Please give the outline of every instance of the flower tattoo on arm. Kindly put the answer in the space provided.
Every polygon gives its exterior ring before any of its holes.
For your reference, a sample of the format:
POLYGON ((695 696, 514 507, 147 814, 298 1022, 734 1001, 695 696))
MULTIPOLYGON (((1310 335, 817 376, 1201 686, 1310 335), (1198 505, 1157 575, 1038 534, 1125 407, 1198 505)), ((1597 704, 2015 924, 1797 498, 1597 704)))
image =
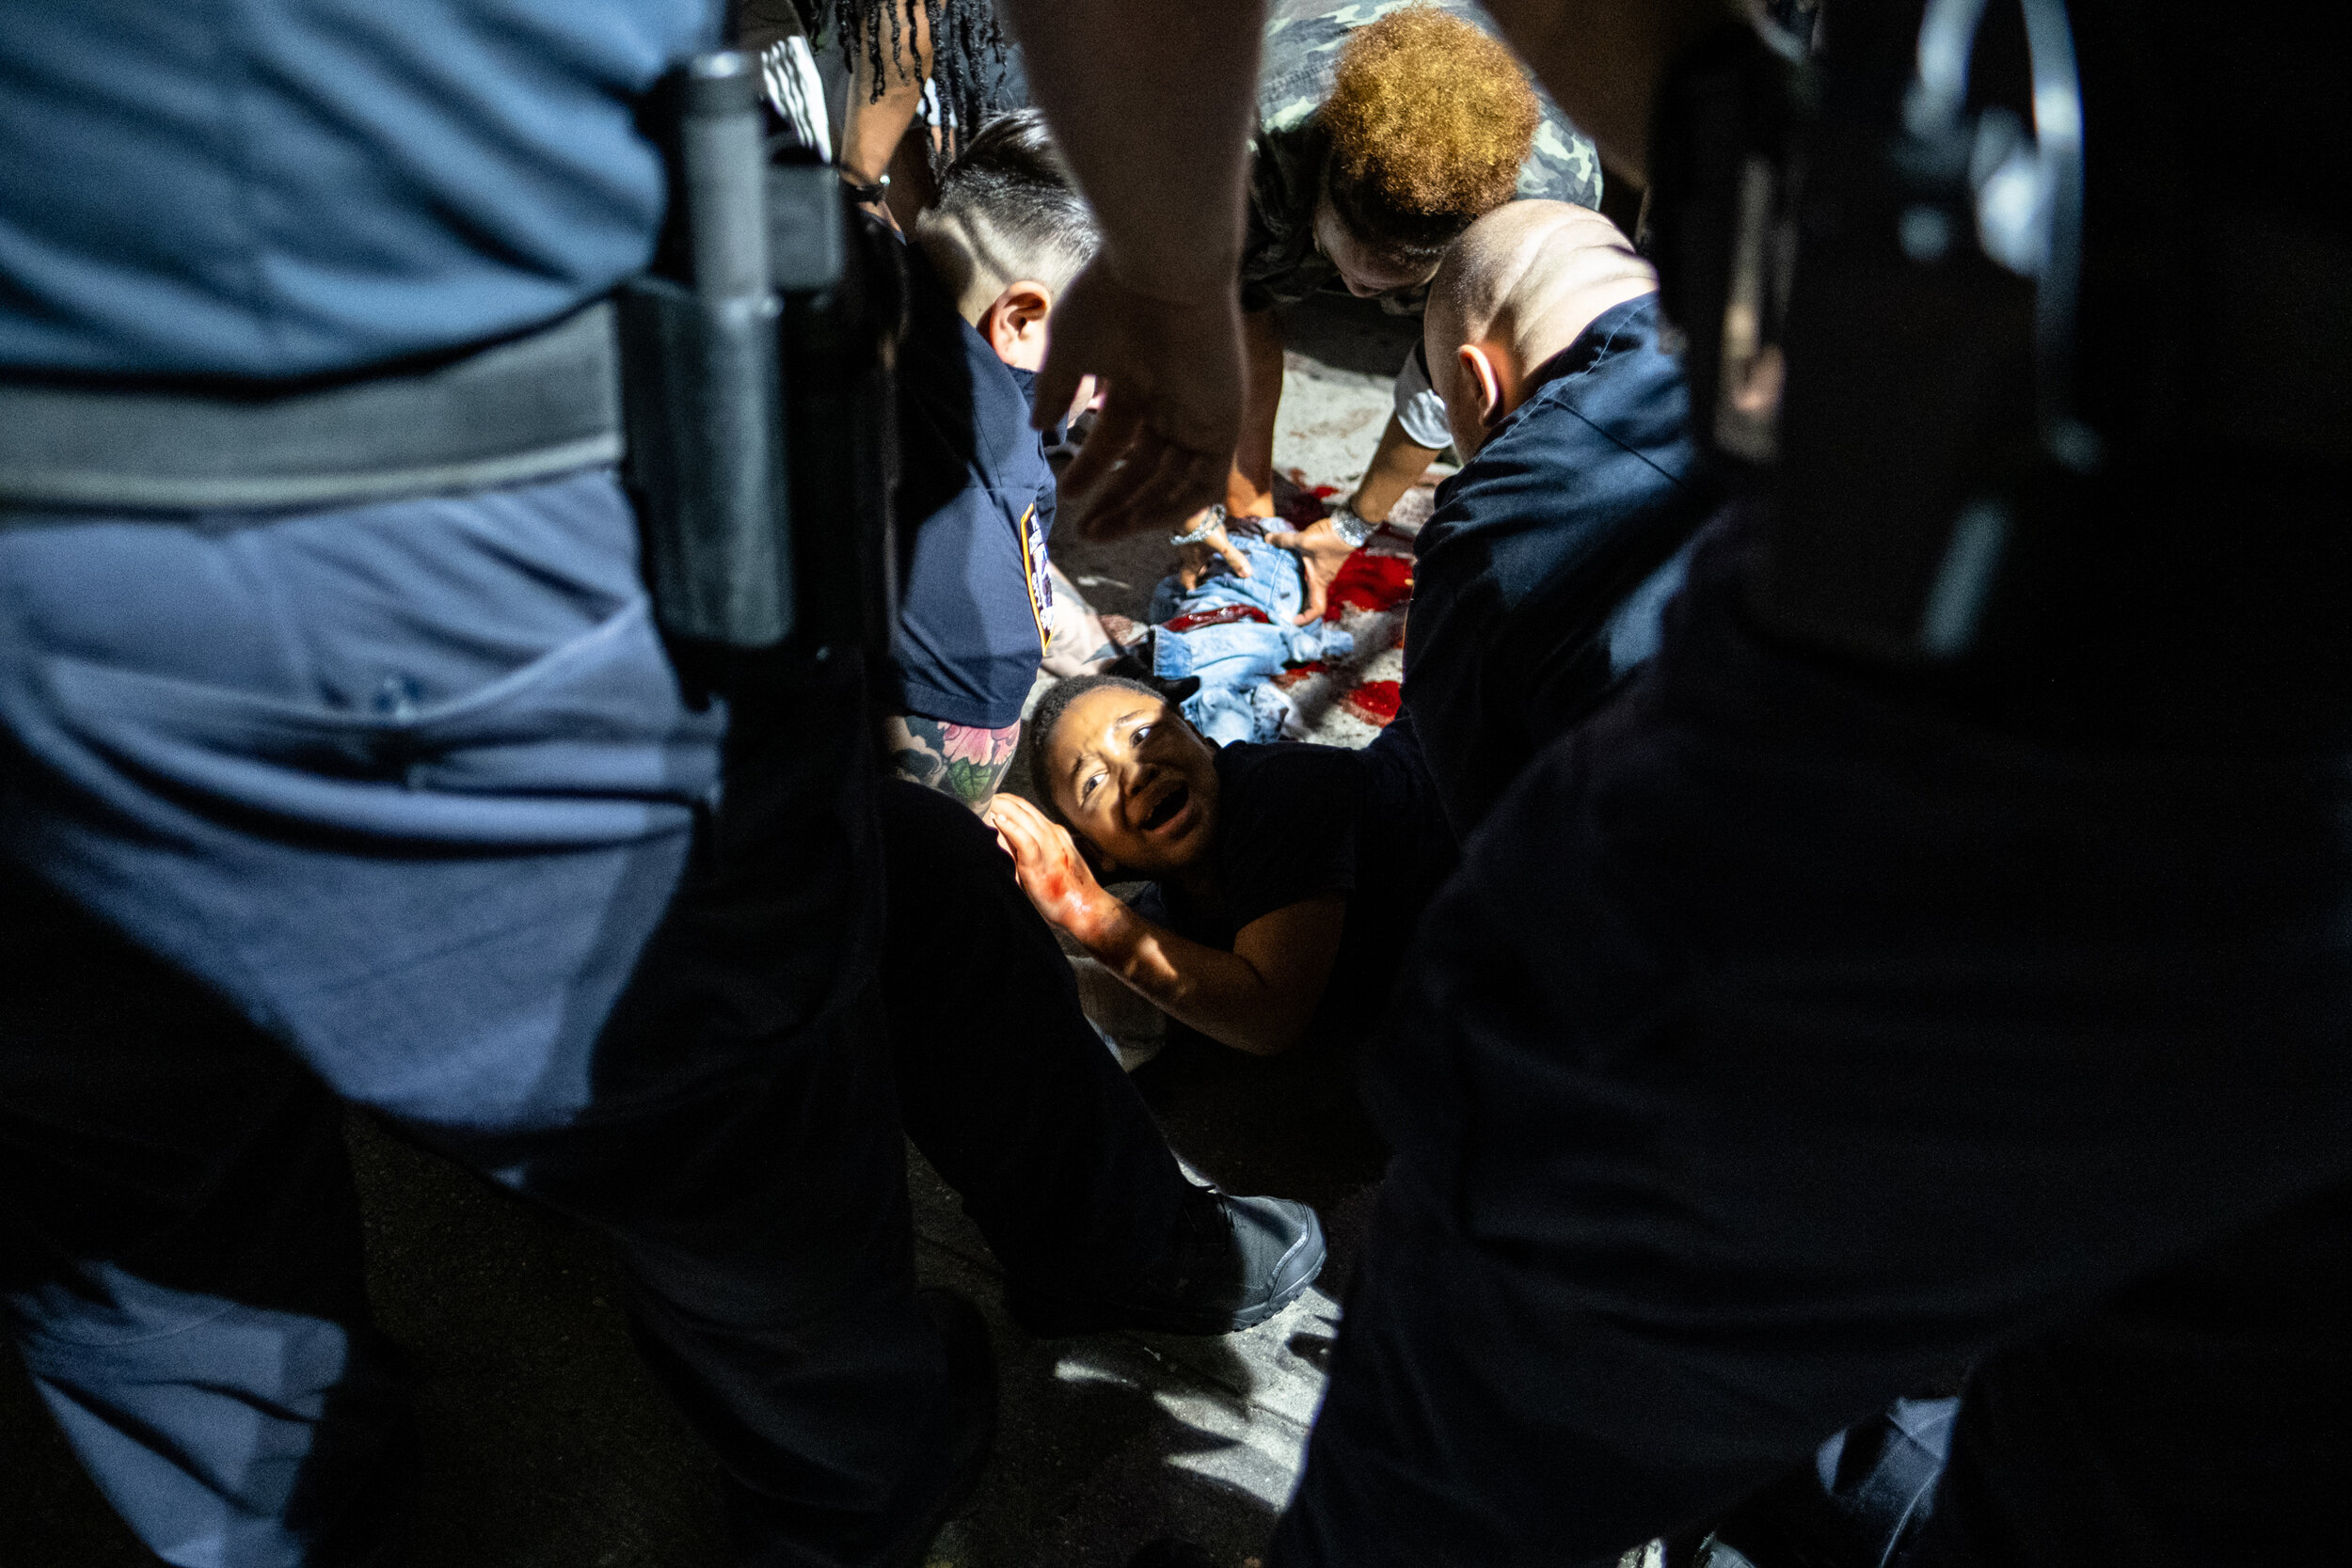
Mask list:
POLYGON ((954 724, 914 714, 899 714, 883 721, 883 746, 897 776, 947 795, 978 811, 993 797, 1013 757, 1022 729, 1020 722, 995 729, 954 724))

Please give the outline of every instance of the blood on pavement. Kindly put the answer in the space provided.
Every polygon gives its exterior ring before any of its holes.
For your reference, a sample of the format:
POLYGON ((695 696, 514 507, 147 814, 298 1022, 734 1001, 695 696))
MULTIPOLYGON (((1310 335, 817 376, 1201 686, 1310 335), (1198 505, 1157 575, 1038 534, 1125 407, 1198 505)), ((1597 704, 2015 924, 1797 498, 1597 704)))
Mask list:
POLYGON ((1364 682, 1348 690, 1341 699, 1342 705, 1357 717, 1376 727, 1386 727, 1398 714, 1401 705, 1401 686, 1398 681, 1383 679, 1364 682))
POLYGON ((1344 561, 1328 588, 1325 620, 1337 622, 1346 607, 1374 611, 1394 609, 1408 601, 1413 584, 1411 558, 1400 555, 1375 554, 1360 547, 1344 561))

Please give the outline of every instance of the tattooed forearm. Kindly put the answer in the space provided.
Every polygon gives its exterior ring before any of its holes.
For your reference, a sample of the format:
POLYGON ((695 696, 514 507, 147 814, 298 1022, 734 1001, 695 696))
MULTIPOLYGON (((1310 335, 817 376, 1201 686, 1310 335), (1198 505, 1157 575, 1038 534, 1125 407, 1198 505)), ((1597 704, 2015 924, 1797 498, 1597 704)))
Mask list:
POLYGON ((952 724, 919 715, 901 714, 884 720, 882 742, 896 775, 957 799, 977 810, 992 800, 1011 762, 1021 731, 1020 723, 997 729, 952 724))

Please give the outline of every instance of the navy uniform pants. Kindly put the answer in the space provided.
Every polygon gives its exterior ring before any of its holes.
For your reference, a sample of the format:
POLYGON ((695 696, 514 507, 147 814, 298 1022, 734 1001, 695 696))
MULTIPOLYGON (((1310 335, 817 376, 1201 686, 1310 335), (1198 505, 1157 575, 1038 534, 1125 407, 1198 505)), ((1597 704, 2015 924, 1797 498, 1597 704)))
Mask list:
POLYGON ((1635 1542, 1704 1520, 1803 1465, 1828 1435, 1974 1363, 1932 1529, 1947 1560, 2083 1560, 2065 1553, 2153 1496, 2175 1523, 2127 1539, 2178 1537, 2201 1508, 2225 1505, 2282 1556, 2346 1481, 2344 1319, 2322 1316, 2352 1161, 2352 787, 2337 756, 2227 749, 2076 749, 1983 730, 1763 640, 1743 618, 1744 540, 1737 529, 1702 550, 1658 658, 1619 701, 1540 755, 1481 830, 1422 928, 1422 949, 1365 1086, 1394 1152, 1299 1487, 1275 1545, 1280 1568, 1608 1561, 1635 1542), (2253 1507, 2200 1490, 2213 1479, 2255 1485, 2253 1507), (2328 1446, 2309 1448, 2296 1427, 2318 1412, 2328 1446), (2256 1309, 2283 1271, 2292 1307, 2256 1309), (2266 1467, 2259 1442, 2297 1456, 2266 1467))
MULTIPOLYGON (((0 909, 12 978, 0 991, 0 1266, 8 1324, 40 1393, 108 1497, 165 1561, 242 1567, 344 1561, 374 1542, 398 1484, 406 1425, 393 1354, 369 1323, 338 1101, 372 1106, 401 1131, 612 1235, 627 1269, 639 1343, 726 1467, 733 1528, 747 1562, 870 1562, 944 1484, 944 1356, 915 1298, 889 1022, 902 1025, 901 1070, 933 1042, 944 1070, 1026 1098, 1020 1125, 1064 1111, 1073 1132, 1016 1155, 947 1149, 942 1165, 1018 1266, 1136 1273, 1165 1240, 1183 1178, 1084 1022, 978 1037, 882 1000, 881 837, 854 661, 779 660, 734 672, 724 703, 683 681, 647 622, 629 510, 608 473, 508 490, 310 515, 24 516, 0 531, 0 909)), ((918 808, 885 812, 962 904, 1020 901, 984 828, 918 808)), ((1041 927, 982 954, 1070 983, 1041 927)), ((955 1102, 933 1096, 911 1120, 935 1143, 955 1102)))

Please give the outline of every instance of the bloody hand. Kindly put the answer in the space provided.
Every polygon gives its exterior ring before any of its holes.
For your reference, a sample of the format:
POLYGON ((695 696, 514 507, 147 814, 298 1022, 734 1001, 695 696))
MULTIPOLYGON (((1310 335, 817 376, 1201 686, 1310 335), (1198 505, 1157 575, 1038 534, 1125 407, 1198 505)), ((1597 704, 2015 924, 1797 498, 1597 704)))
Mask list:
POLYGON ((1041 917, 1086 943, 1114 912, 1104 907, 1118 903, 1103 890, 1066 829, 1050 821, 1035 805, 1015 796, 1000 793, 981 815, 997 832, 999 842, 1014 862, 1016 879, 1041 917))

